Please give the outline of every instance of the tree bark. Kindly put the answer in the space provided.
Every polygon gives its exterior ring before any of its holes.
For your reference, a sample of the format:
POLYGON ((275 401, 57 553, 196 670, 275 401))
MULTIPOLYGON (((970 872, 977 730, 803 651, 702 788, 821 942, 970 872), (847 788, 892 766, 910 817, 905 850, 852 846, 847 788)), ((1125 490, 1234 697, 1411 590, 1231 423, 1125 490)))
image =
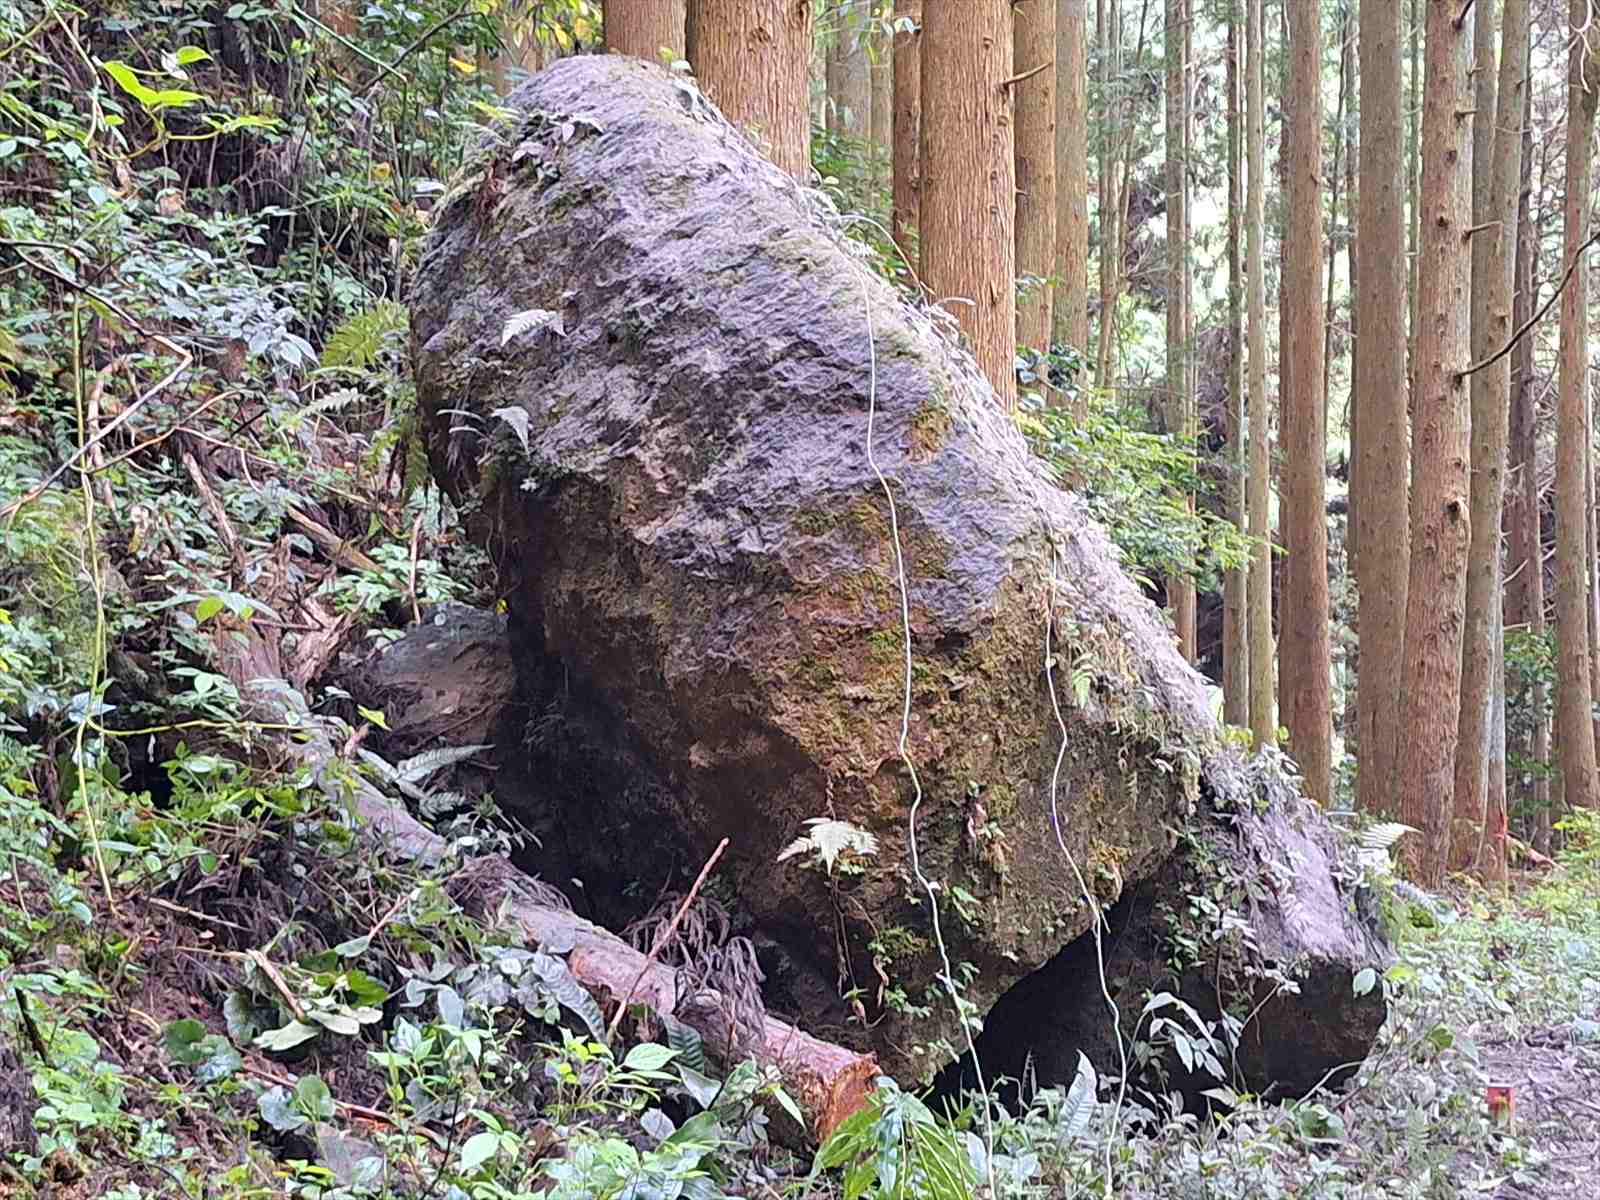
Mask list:
POLYGON ((1015 249, 1013 237, 1015 197, 1014 134, 1008 81, 1012 62, 1010 5, 1007 0, 925 0, 922 54, 923 135, 921 208, 923 280, 938 303, 947 305, 970 342, 979 366, 989 379, 1003 409, 1015 408, 1015 249))
POLYGON ((1415 373, 1417 360, 1416 341, 1419 321, 1418 304, 1420 296, 1419 275, 1421 252, 1421 137, 1420 130, 1421 98, 1424 74, 1421 56, 1422 16, 1421 6, 1426 0, 1411 0, 1407 33, 1409 44, 1409 84, 1406 104, 1407 122, 1407 164, 1406 193, 1409 206, 1408 287, 1409 311, 1408 340, 1408 388, 1414 398, 1417 388, 1415 373))
POLYGON ((1287 163, 1287 221, 1282 306, 1288 338, 1282 357, 1294 367, 1281 397, 1287 485, 1283 512, 1289 546, 1283 598, 1280 693, 1291 750, 1300 767, 1307 793, 1323 806, 1331 800, 1330 640, 1325 487, 1325 413, 1322 400, 1323 366, 1322 311, 1323 229, 1321 195, 1321 34, 1319 5, 1306 0, 1289 5, 1289 74, 1287 95, 1291 104, 1287 163))
MULTIPOLYGON (((1188 370, 1189 250, 1187 172, 1188 79, 1187 38, 1189 23, 1188 0, 1166 0, 1164 34, 1166 69, 1165 118, 1166 300, 1166 348, 1167 430, 1186 454, 1193 451, 1188 370)), ((1167 596, 1181 650, 1191 663, 1196 655, 1196 599, 1193 581, 1175 574, 1166 581, 1167 596)))
MULTIPOLYGON (((1056 125, 1057 194, 1057 291, 1054 309, 1055 340, 1086 355, 1088 351, 1087 68, 1086 64, 1087 0, 1057 0, 1056 125)), ((1078 416, 1080 423, 1086 416, 1086 406, 1080 402, 1078 416)), ((1086 386, 1080 386, 1079 395, 1086 397, 1086 386)))
MULTIPOLYGON (((1468 569, 1461 711, 1454 802, 1451 866, 1462 869, 1477 864, 1492 878, 1503 878, 1505 867, 1505 816, 1503 724, 1496 724, 1497 695, 1503 696, 1503 586, 1501 524, 1505 493, 1511 361, 1505 357, 1472 377, 1472 543, 1468 569)), ((1483 226, 1473 242, 1473 359, 1485 360, 1509 341, 1512 330, 1517 205, 1520 193, 1525 71, 1530 37, 1527 0, 1505 0, 1498 79, 1486 87, 1481 80, 1494 67, 1492 5, 1485 4, 1478 18, 1476 125, 1482 123, 1489 133, 1474 132, 1474 226, 1483 226), (1476 157, 1486 147, 1488 159, 1476 157)))
POLYGON ((920 217, 921 67, 920 61, 922 0, 896 0, 894 12, 896 25, 892 54, 894 99, 892 189, 892 224, 897 243, 909 262, 920 271, 918 244, 920 217))
POLYGON ((870 139, 874 183, 879 186, 884 182, 892 160, 894 102, 893 93, 892 43, 890 38, 875 28, 871 40, 870 78, 871 108, 870 139))
POLYGON ((865 41, 866 33, 862 19, 853 16, 850 5, 841 4, 835 10, 836 27, 827 52, 827 127, 838 136, 860 143, 868 142, 871 130, 872 96, 870 64, 865 41))
POLYGON ((1362 249, 1359 288, 1362 339, 1352 404, 1357 413, 1351 487, 1357 523, 1358 641, 1358 805, 1365 813, 1396 815, 1394 755, 1400 720, 1400 690, 1409 559, 1409 487, 1405 196, 1402 190, 1402 126, 1401 13, 1394 0, 1362 0, 1360 15, 1361 183, 1357 243, 1362 249))
POLYGON ((1099 73, 1103 100, 1100 146, 1098 219, 1100 236, 1100 251, 1098 268, 1099 306, 1095 377, 1099 389, 1111 387, 1116 311, 1122 270, 1121 229, 1124 204, 1120 151, 1121 139, 1118 118, 1122 105, 1113 90, 1121 75, 1122 53, 1121 0, 1100 0, 1097 34, 1100 44, 1099 73))
POLYGON ((751 132, 771 160, 789 174, 803 181, 809 176, 809 139, 808 70, 811 52, 813 3, 809 0, 689 0, 686 44, 688 56, 701 86, 731 122, 751 132))
MULTIPOLYGON (((1598 801, 1593 730, 1589 624, 1590 590, 1586 475, 1589 396, 1587 342, 1587 270, 1580 264, 1571 276, 1561 297, 1556 484, 1556 613, 1558 654, 1556 724, 1565 802, 1570 807, 1592 807, 1598 801)), ((1571 0, 1566 183, 1564 210, 1565 263, 1570 267, 1587 238, 1592 187, 1591 166, 1597 92, 1596 62, 1588 47, 1591 0, 1571 0)))
MULTIPOLYGON (((1510 434, 1512 470, 1508 520, 1509 528, 1508 597, 1511 607, 1506 624, 1520 627, 1542 642, 1546 629, 1540 490, 1536 448, 1537 406, 1532 354, 1534 340, 1530 335, 1519 342, 1512 355, 1510 434)), ((1531 318, 1536 306, 1533 265, 1536 246, 1530 199, 1532 180, 1532 89, 1524 85, 1521 179, 1519 186, 1513 327, 1521 330, 1531 318)), ((1530 733, 1522 749, 1532 768, 1520 791, 1523 798, 1533 809, 1531 842, 1542 854, 1550 851, 1551 816, 1549 779, 1545 773, 1549 755, 1549 724, 1546 718, 1547 693, 1537 673, 1530 681, 1532 717, 1530 733)), ((1526 55, 1522 63, 1526 74, 1531 64, 1526 55)))
MULTIPOLYGON (((1341 233, 1340 216, 1340 184, 1348 175, 1346 160, 1354 151, 1350 135, 1352 125, 1353 41, 1352 12, 1346 7, 1342 12, 1337 34, 1339 43, 1338 96, 1332 146, 1332 165, 1329 172, 1328 235, 1326 242, 1325 295, 1323 331, 1322 405, 1325 416, 1328 409, 1331 373, 1336 349, 1334 342, 1336 307, 1337 262, 1341 233)), ((1354 212, 1351 200, 1347 195, 1345 199, 1347 215, 1354 212)))
POLYGON ((1266 324, 1264 262, 1264 64, 1262 0, 1246 0, 1247 190, 1245 223, 1247 247, 1248 315, 1249 469, 1248 490, 1250 533, 1255 542, 1249 578, 1248 613, 1250 680, 1250 724, 1256 749, 1276 745, 1274 669, 1270 498, 1271 476, 1266 378, 1266 324))
MULTIPOLYGON (((1494 489, 1503 489, 1502 463, 1491 463, 1493 435, 1490 426, 1504 415, 1489 411, 1486 400, 1498 365, 1471 377, 1471 519, 1473 532, 1468 563, 1463 648, 1462 684, 1449 863, 1450 870, 1463 870, 1475 858, 1483 826, 1486 789, 1493 648, 1490 641, 1493 622, 1490 574, 1498 576, 1499 520, 1490 531, 1488 502, 1494 489)), ((1494 0, 1478 0, 1473 10, 1474 25, 1472 223, 1475 228, 1495 219, 1492 211, 1490 162, 1493 156, 1497 85, 1494 0)), ((1499 231, 1483 228, 1471 238, 1471 356, 1476 362, 1492 354, 1490 332, 1490 243, 1499 231)))
MULTIPOLYGON (((1241 228, 1243 217, 1242 111, 1240 66, 1239 21, 1231 11, 1227 28, 1226 105, 1228 160, 1228 205, 1227 250, 1228 271, 1227 446, 1227 507, 1229 519, 1241 533, 1247 532, 1245 423, 1243 366, 1245 353, 1242 296, 1241 228)), ((1224 719, 1230 726, 1249 728, 1249 655, 1247 617, 1247 566, 1227 572, 1224 579, 1223 662, 1224 719)))
POLYGON ((608 51, 658 61, 665 55, 669 62, 685 59, 686 13, 684 0, 605 0, 603 12, 605 46, 608 51))
POLYGON ((1016 197, 1015 216, 1016 272, 1025 285, 1017 306, 1016 343, 1043 354, 1049 350, 1053 320, 1054 286, 1057 246, 1056 103, 1056 70, 1057 32, 1055 0, 1023 0, 1014 7, 1013 77, 1028 76, 1014 84, 1016 197))
POLYGON ((1412 548, 1407 598, 1401 732, 1396 764, 1403 821, 1419 829, 1422 836, 1402 843, 1407 862, 1417 882, 1433 887, 1442 878, 1448 853, 1449 823, 1461 695, 1461 659, 1467 558, 1470 539, 1468 386, 1463 376, 1470 354, 1468 226, 1470 222, 1470 136, 1459 111, 1469 108, 1468 71, 1469 29, 1457 24, 1454 0, 1426 0, 1426 79, 1423 91, 1420 206, 1423 213, 1419 284, 1411 510, 1412 548))

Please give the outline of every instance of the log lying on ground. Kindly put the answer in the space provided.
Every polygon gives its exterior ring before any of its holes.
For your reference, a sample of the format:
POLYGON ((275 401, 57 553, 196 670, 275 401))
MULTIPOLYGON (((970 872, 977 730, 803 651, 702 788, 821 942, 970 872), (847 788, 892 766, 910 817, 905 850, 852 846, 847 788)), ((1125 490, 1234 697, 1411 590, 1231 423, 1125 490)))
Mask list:
MULTIPOLYGON (((716 994, 686 987, 673 969, 649 959, 622 939, 567 910, 531 900, 514 884, 520 873, 503 859, 485 873, 506 882, 504 911, 531 943, 564 952, 571 974, 603 1002, 639 1004, 694 1028, 713 1054, 731 1063, 746 1054, 763 1067, 776 1068, 787 1091, 796 1099, 809 1124, 805 1135, 819 1142, 864 1102, 880 1072, 875 1058, 816 1038, 774 1017, 764 1016, 758 1029, 740 1034, 726 1016, 716 994)), ((298 736, 284 739, 278 748, 309 771, 332 800, 349 805, 382 850, 408 861, 426 864, 443 860, 448 843, 380 792, 341 758, 325 726, 309 712, 301 695, 287 684, 276 646, 249 630, 220 630, 215 640, 217 666, 237 687, 249 717, 266 725, 294 727, 298 736)))
MULTIPOLYGON (((1063 951, 1129 888, 1157 878, 1184 846, 1265 799, 1232 773, 1204 680, 1181 659, 1166 621, 1135 585, 1081 501, 1054 486, 979 372, 935 322, 867 268, 816 198, 769 164, 683 78, 613 56, 563 59, 530 80, 438 206, 412 300, 418 404, 433 468, 501 569, 520 676, 548 707, 527 741, 544 808, 589 861, 573 865, 592 893, 680 888, 723 836, 740 917, 765 942, 769 1005, 877 1053, 888 1072, 911 1083, 941 1067, 967 1035, 945 979, 952 970, 976 1016, 1063 951), (851 824, 876 847, 832 871, 825 852, 784 855, 818 817, 851 824), (901 755, 909 632, 911 705, 901 755), (936 881, 940 940, 929 919, 936 881)), ((1375 993, 1352 998, 1350 981, 1380 953, 1323 858, 1306 861, 1306 879, 1267 873, 1264 845, 1248 854, 1251 915, 1289 934, 1272 952, 1280 964, 1310 963, 1306 991, 1331 1000, 1317 1017, 1341 1060, 1365 1054, 1375 993), (1316 929, 1265 910, 1301 908, 1319 895, 1316 929)), ((1229 971, 1221 1004, 1254 992, 1254 977, 1229 971)), ((1287 1019, 1259 1032, 1274 1043, 1309 1040, 1287 1019)))

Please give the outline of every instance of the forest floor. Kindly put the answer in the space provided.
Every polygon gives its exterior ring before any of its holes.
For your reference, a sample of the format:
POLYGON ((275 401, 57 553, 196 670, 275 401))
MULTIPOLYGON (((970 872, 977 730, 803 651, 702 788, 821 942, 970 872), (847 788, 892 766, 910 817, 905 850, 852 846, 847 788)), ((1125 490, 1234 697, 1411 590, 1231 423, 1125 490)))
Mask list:
MULTIPOLYGON (((366 851, 347 814, 282 753, 289 730, 263 729, 239 718, 225 678, 193 665, 167 671, 190 690, 155 699, 127 684, 102 694, 142 719, 110 737, 93 705, 68 699, 49 743, 0 738, 0 1196, 298 1198, 827 1196, 850 1194, 851 1180, 769 1142, 766 1126, 775 1085, 748 1065, 710 1064, 692 1040, 604 1042, 601 1016, 558 967, 536 961, 469 893, 470 860, 505 846, 507 834, 480 805, 438 817, 453 854, 427 868, 388 862, 366 851), (103 733, 117 752, 87 752, 103 733)), ((1056 1091, 998 1118, 991 1152, 971 1105, 947 1121, 895 1092, 877 1116, 861 1195, 898 1196, 876 1173, 892 1156, 915 1177, 915 1146, 948 1144, 971 1156, 970 1186, 992 1161, 1003 1196, 1218 1197, 1594 1197, 1600 1149, 1600 821, 1573 819, 1560 864, 1499 896, 1463 883, 1436 909, 1397 902, 1398 961, 1384 978, 1392 1014, 1371 1057, 1343 1089, 1280 1105, 1238 1096, 1233 1110, 1202 1120, 1149 1095, 1118 1109, 1106 1081, 1086 1112, 1056 1091), (1513 1089, 1513 1120, 1490 1120, 1489 1086, 1513 1089)), ((129 554, 90 553, 83 507, 46 510, 43 524, 24 518, 9 536, 42 572, 101 571, 83 628, 62 604, 38 627, 40 593, 2 617, 13 665, 32 644, 35 668, 92 629, 118 628, 125 639, 89 662, 88 675, 134 671, 159 642, 204 651, 206 624, 254 616, 238 595, 199 587, 133 621, 104 597, 137 595, 152 579, 129 554)), ((417 591, 455 550, 413 538, 396 567, 374 544, 359 556, 329 549, 322 567, 336 594, 372 593, 368 634, 408 623, 417 591)), ((247 494, 261 479, 211 498, 169 490, 169 511, 233 525, 216 552, 245 554, 253 543, 247 494)), ((980 1191, 927 1184, 902 1194, 957 1199, 980 1191)), ((426 762, 409 770, 411 799, 431 777, 426 762)), ((332 718, 354 748, 361 732, 332 718)))

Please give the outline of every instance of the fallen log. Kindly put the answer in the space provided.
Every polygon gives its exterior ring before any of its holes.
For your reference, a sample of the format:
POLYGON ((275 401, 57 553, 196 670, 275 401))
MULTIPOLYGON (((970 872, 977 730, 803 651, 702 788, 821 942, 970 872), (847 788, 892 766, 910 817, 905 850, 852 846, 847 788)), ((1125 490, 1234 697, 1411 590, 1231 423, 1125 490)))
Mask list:
MULTIPOLYGON (((713 1054, 730 1063, 745 1053, 764 1068, 776 1068, 785 1090, 796 1100, 808 1123, 803 1136, 820 1143, 867 1099, 880 1072, 876 1058, 824 1041, 765 1013, 756 1029, 742 1037, 714 992, 686 986, 675 970, 651 959, 614 934, 566 910, 532 900, 513 885, 506 888, 504 910, 530 944, 564 952, 570 973, 602 1003, 637 1004, 693 1028, 713 1054)), ((293 730, 278 748, 310 773, 327 796, 351 809, 375 843, 390 855, 418 864, 438 863, 447 855, 447 843, 355 771, 339 752, 327 726, 310 712, 301 694, 288 685, 278 646, 249 628, 221 630, 214 641, 217 668, 237 686, 246 717, 265 725, 293 730)), ((505 859, 495 859, 486 874, 513 881, 521 874, 505 859)))

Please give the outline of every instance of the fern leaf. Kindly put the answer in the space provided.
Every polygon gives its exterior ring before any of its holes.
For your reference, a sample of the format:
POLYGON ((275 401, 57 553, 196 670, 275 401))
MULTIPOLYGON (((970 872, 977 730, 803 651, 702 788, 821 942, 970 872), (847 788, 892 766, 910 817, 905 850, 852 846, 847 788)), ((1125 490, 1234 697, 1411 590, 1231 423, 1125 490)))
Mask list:
POLYGON ((1063 1143, 1077 1139, 1087 1129, 1092 1113, 1098 1085, 1096 1072, 1092 1064, 1080 1050, 1076 1072, 1065 1096, 1058 1123, 1058 1136, 1063 1143))
POLYGON ((384 301, 349 318, 329 336, 323 350, 321 365, 325 367, 341 367, 359 370, 367 369, 373 364, 396 336, 404 333, 409 327, 409 315, 404 305, 391 301, 384 301))
POLYGON ((465 807, 468 802, 466 795, 459 791, 430 792, 425 800, 419 801, 419 811, 424 818, 431 820, 465 807))
POLYGON ((482 752, 493 748, 488 743, 454 747, 448 747, 425 751, 404 760, 395 767, 397 782, 420 784, 444 768, 466 760, 482 752))
POLYGON ((549 328, 559 336, 565 336, 566 332, 558 314, 552 311, 538 308, 532 308, 511 314, 507 319, 502 329, 501 342, 502 348, 517 337, 525 333, 549 328))
POLYGON ((1388 852, 1405 834, 1420 832, 1413 827, 1399 822, 1381 822, 1373 825, 1362 831, 1360 841, 1361 847, 1365 850, 1377 852, 1388 852))

